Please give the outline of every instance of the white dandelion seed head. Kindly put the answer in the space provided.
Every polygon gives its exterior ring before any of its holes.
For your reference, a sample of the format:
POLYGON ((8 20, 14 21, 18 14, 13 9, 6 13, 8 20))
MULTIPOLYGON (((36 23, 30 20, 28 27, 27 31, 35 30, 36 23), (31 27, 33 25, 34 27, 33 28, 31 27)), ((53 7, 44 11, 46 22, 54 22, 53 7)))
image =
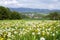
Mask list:
POLYGON ((45 38, 43 37, 41 37, 40 40, 45 40, 45 38))
POLYGON ((8 39, 6 40, 10 40, 12 39, 8 39))
POLYGON ((8 32, 8 35, 6 36, 11 37, 11 32, 8 32))
POLYGON ((52 35, 55 36, 54 32, 52 35))
POLYGON ((32 30, 32 28, 29 28, 29 30, 32 30))
POLYGON ((35 32, 32 32, 32 35, 35 35, 35 32))
POLYGON ((58 31, 55 32, 58 33, 58 31))
POLYGON ((39 35, 40 35, 40 32, 36 33, 39 35))
POLYGON ((44 33, 46 31, 41 31, 44 33))
POLYGON ((46 33, 49 35, 49 32, 46 33))
POLYGON ((14 34, 17 34, 17 31, 14 31, 14 34))

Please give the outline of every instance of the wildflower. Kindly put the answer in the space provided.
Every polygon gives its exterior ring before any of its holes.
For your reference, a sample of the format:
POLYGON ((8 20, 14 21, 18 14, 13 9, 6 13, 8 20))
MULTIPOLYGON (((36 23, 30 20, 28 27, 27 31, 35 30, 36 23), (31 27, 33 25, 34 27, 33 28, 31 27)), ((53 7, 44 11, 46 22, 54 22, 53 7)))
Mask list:
POLYGON ((40 40, 45 40, 45 38, 43 37, 41 37, 40 40))
POLYGON ((51 29, 52 28, 47 29, 50 31, 51 29))
POLYGON ((40 28, 37 28, 38 31, 40 31, 40 28))
POLYGON ((45 35, 45 31, 42 31, 42 35, 45 35))
POLYGON ((12 40, 8 38, 7 40, 12 40))
POLYGON ((58 31, 55 32, 58 33, 58 31))
POLYGON ((35 32, 32 32, 32 35, 35 35, 35 32))
POLYGON ((14 34, 17 34, 16 30, 15 32, 14 30, 14 34))
POLYGON ((36 33, 39 35, 40 35, 40 32, 36 33))
POLYGON ((11 32, 8 32, 8 35, 6 36, 10 37, 11 36, 11 32))
POLYGON ((55 36, 54 32, 52 35, 55 36))
POLYGON ((49 32, 46 33, 49 35, 49 32))

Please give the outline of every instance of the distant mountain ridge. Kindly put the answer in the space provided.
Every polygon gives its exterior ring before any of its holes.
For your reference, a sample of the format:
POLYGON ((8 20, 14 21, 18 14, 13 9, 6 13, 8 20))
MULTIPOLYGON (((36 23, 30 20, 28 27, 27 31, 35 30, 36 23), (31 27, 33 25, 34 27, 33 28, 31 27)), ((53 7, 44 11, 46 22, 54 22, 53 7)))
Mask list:
POLYGON ((22 12, 36 12, 43 13, 47 13, 57 11, 55 12, 60 12, 60 10, 52 9, 54 10, 44 9, 39 9, 27 8, 9 8, 13 11, 22 12))

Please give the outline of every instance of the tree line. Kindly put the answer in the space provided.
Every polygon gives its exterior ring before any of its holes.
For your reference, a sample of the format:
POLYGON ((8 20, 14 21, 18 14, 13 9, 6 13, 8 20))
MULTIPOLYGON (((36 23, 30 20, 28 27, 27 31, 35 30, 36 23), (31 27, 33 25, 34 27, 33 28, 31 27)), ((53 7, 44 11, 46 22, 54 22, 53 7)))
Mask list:
POLYGON ((28 17, 26 15, 22 15, 21 13, 14 11, 12 11, 8 8, 1 6, 0 7, 0 20, 10 19, 8 20, 13 19, 13 20, 16 19, 23 19, 24 17, 28 17))
POLYGON ((48 18, 51 20, 60 20, 60 12, 52 12, 50 13, 45 17, 48 18))
MULTIPOLYGON (((12 11, 8 8, 1 6, 0 7, 0 20, 10 19, 9 20, 13 19, 11 20, 20 19, 28 18, 29 20, 29 16, 27 15, 21 15, 23 14, 15 11, 12 11)), ((42 18, 52 20, 60 20, 60 12, 52 12, 47 15, 42 17, 42 18)), ((40 16, 41 16, 41 15, 40 14, 40 16)), ((33 18, 32 17, 32 19, 33 19, 33 18)))

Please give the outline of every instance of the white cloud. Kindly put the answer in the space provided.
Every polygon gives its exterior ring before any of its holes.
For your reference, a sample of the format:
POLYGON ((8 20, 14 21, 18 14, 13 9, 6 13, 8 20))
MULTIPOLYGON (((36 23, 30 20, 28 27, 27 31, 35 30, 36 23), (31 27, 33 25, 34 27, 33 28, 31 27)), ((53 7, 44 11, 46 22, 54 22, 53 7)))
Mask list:
POLYGON ((14 7, 12 8, 16 7, 14 8, 19 7, 33 8, 39 8, 43 9, 41 8, 46 9, 60 9, 60 1, 58 0, 1 0, 3 1, 0 0, 0 5, 10 7, 14 7))
POLYGON ((11 5, 11 6, 19 4, 16 0, 9 0, 5 1, 7 0, 2 0, 0 3, 0 5, 6 6, 7 4, 7 6, 11 5))

